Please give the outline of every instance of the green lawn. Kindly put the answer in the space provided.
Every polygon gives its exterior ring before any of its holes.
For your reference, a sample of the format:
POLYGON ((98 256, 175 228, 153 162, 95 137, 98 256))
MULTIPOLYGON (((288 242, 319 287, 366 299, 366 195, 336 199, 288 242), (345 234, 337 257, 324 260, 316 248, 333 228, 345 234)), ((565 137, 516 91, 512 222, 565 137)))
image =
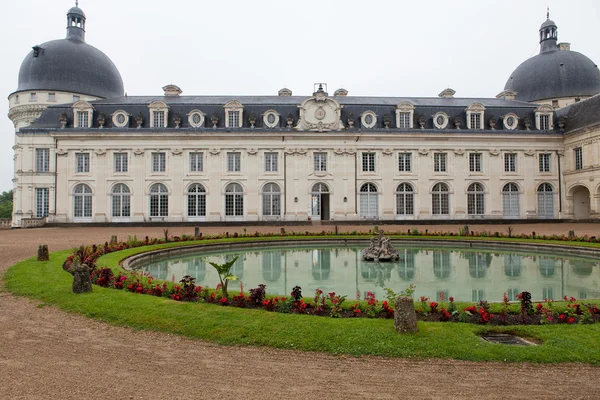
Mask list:
MULTIPOLYGON (((579 325, 516 326, 500 328, 458 323, 419 323, 419 333, 399 335, 394 331, 393 320, 373 319, 337 319, 304 315, 285 314, 200 303, 185 303, 94 286, 92 293, 77 295, 71 293, 72 276, 62 270, 61 265, 70 251, 52 252, 50 262, 39 262, 34 259, 25 260, 10 268, 4 276, 8 290, 16 294, 38 300, 41 306, 52 305, 68 312, 74 312, 113 324, 141 329, 168 332, 228 345, 256 345, 355 355, 376 355, 392 357, 443 358, 479 361, 491 360, 513 362, 579 362, 600 364, 600 324, 579 325), (490 344, 479 338, 477 334, 489 329, 510 331, 525 336, 542 340, 544 344, 534 347, 524 347, 490 344)), ((179 245, 174 243, 125 250, 102 256, 98 265, 116 267, 118 261, 127 256, 152 249, 179 245)))

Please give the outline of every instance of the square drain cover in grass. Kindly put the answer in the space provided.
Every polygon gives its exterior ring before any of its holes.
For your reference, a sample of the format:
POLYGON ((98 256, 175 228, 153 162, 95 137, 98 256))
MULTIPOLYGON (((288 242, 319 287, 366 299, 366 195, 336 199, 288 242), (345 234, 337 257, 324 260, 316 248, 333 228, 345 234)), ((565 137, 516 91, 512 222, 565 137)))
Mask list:
POLYGON ((508 345, 531 346, 536 345, 535 343, 514 335, 509 334, 493 333, 488 334, 480 336, 485 340, 492 343, 504 344, 508 345))

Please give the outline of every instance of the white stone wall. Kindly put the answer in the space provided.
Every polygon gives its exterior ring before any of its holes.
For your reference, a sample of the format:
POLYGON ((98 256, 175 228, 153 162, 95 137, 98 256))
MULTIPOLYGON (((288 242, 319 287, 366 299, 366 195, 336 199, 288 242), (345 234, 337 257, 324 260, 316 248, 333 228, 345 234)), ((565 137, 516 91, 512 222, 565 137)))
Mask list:
POLYGON ((149 214, 149 189, 155 183, 163 183, 169 190, 169 216, 152 220, 176 222, 187 221, 187 189, 191 183, 203 183, 207 192, 206 221, 225 221, 225 187, 232 182, 240 184, 244 191, 244 221, 260 221, 269 219, 262 215, 262 186, 273 181, 282 189, 282 220, 307 221, 311 216, 311 187, 321 181, 329 187, 329 220, 356 220, 360 218, 360 186, 371 181, 377 188, 378 209, 377 220, 409 219, 472 219, 503 218, 502 187, 509 182, 515 182, 520 189, 519 206, 520 218, 537 218, 537 186, 548 181, 555 189, 555 217, 559 218, 558 181, 558 154, 563 150, 562 137, 532 134, 481 134, 391 133, 305 132, 250 133, 212 132, 192 133, 183 129, 177 133, 156 133, 133 129, 121 130, 107 129, 94 134, 77 134, 67 130, 44 134, 18 134, 15 165, 16 212, 15 225, 21 219, 35 216, 35 187, 48 187, 50 191, 49 222, 73 222, 73 188, 80 183, 86 183, 93 191, 92 222, 112 222, 111 190, 116 183, 125 183, 131 191, 131 217, 119 221, 151 221, 149 214), (445 182, 450 188, 450 215, 432 216, 431 189, 437 182, 445 182), (396 187, 403 182, 409 182, 414 187, 414 216, 396 216, 396 187), (467 187, 474 182, 480 182, 485 188, 485 215, 467 215, 467 187), (35 170, 35 147, 51 148, 50 172, 38 174, 35 170), (448 173, 433 173, 433 152, 447 152, 448 173), (166 171, 158 173, 151 170, 152 152, 166 152, 166 171), (77 174, 75 153, 86 152, 90 154, 90 172, 77 174), (241 152, 241 172, 227 172, 227 153, 231 151, 241 152), (204 152, 204 171, 190 172, 189 152, 204 152), (114 169, 114 152, 128 153, 128 173, 117 173, 114 169), (412 172, 398 172, 398 152, 410 152, 412 156, 412 172), (265 172, 264 152, 278 152, 278 172, 265 172), (482 153, 483 172, 469 172, 469 152, 482 153), (362 152, 375 152, 375 172, 362 172, 362 152), (517 152, 517 172, 504 172, 504 152, 517 152), (538 154, 552 153, 552 167, 550 173, 539 173, 538 154), (314 172, 314 155, 317 151, 327 153, 327 172, 314 172))

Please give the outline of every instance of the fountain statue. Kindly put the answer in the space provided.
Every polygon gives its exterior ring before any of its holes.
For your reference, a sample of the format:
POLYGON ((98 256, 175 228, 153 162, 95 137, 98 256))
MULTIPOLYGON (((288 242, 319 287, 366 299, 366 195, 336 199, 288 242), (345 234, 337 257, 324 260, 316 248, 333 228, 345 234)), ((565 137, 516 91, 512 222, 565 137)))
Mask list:
POLYGON ((370 261, 397 261, 399 258, 398 252, 391 246, 390 239, 389 237, 385 236, 383 230, 379 230, 379 237, 372 237, 369 247, 363 251, 362 256, 363 260, 370 261))

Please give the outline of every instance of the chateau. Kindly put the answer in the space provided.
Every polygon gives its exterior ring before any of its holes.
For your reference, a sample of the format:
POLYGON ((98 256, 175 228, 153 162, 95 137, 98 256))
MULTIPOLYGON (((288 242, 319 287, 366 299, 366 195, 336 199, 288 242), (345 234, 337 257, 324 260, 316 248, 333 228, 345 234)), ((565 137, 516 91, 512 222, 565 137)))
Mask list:
POLYGON ((15 125, 13 227, 22 227, 31 219, 43 218, 52 223, 235 221, 477 220, 486 219, 596 219, 600 210, 600 72, 593 61, 558 40, 557 25, 549 18, 539 28, 540 53, 522 63, 508 79, 503 91, 493 98, 459 98, 452 89, 445 89, 436 97, 352 97, 346 89, 329 91, 326 84, 315 84, 312 96, 296 96, 286 87, 271 96, 184 96, 179 86, 165 85, 163 96, 126 96, 119 70, 105 54, 85 42, 86 16, 78 6, 67 11, 67 37, 34 46, 21 65, 16 91, 9 95, 9 117, 15 125))

